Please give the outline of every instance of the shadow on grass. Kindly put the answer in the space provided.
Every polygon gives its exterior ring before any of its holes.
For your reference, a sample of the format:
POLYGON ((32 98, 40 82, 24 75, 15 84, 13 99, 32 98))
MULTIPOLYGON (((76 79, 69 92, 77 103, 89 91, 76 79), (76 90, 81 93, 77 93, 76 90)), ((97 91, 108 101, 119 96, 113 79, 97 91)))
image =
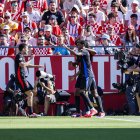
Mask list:
POLYGON ((127 140, 136 140, 140 138, 140 129, 127 129, 123 128, 125 129, 0 129, 0 140, 127 140))

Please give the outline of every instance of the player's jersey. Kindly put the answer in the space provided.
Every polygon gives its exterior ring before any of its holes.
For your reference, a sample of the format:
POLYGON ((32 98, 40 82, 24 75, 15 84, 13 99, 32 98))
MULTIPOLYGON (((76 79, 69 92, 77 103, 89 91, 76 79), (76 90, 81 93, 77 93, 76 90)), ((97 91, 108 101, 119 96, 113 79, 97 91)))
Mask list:
POLYGON ((24 67, 20 67, 20 63, 23 62, 25 62, 25 60, 24 56, 20 53, 18 53, 15 58, 15 73, 19 80, 20 79, 24 79, 25 77, 26 72, 24 67))

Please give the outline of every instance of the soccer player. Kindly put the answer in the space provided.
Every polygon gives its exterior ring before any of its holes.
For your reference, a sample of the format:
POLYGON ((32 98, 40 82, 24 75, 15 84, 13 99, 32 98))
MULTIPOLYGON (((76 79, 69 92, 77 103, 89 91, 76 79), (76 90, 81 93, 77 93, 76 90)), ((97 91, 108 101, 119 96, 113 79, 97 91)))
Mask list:
MULTIPOLYGON (((86 113, 84 116, 86 117, 90 117, 98 113, 93 106, 90 101, 88 95, 87 97, 86 92, 91 91, 91 92, 94 96, 98 105, 99 109, 99 115, 100 117, 104 117, 105 115, 104 110, 103 112, 102 102, 100 97, 97 92, 97 88, 94 75, 92 69, 92 67, 90 57, 90 53, 88 52, 92 52, 91 49, 87 48, 86 49, 87 44, 86 41, 81 40, 79 43, 78 48, 79 52, 77 53, 66 46, 63 46, 67 49, 74 55, 77 56, 77 63, 80 67, 80 70, 78 76, 77 81, 75 86, 77 91, 76 91, 78 94, 79 92, 82 97, 86 106, 86 108, 90 108, 86 113)), ((77 106, 79 103, 80 97, 76 96, 75 97, 77 106)), ((79 111, 81 109, 77 110, 79 111)))
POLYGON ((27 96, 27 103, 29 111, 29 115, 32 117, 36 117, 37 115, 33 113, 33 94, 32 89, 33 89, 31 85, 27 80, 26 77, 27 77, 26 74, 26 69, 29 68, 33 68, 35 67, 40 68, 44 68, 44 66, 38 65, 33 65, 31 64, 31 60, 32 60, 34 56, 31 56, 29 60, 27 61, 25 61, 25 57, 24 56, 28 54, 28 46, 25 44, 20 44, 19 47, 19 53, 16 55, 15 60, 15 70, 16 78, 19 88, 20 86, 21 91, 25 93, 27 96))

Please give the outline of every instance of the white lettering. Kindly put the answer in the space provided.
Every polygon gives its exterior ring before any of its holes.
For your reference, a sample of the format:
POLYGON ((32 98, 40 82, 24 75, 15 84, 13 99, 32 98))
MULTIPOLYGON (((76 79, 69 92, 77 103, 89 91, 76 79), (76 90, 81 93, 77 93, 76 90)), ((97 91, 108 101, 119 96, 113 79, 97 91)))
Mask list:
POLYGON ((103 88, 102 89, 106 88, 105 87, 105 81, 104 76, 105 78, 104 73, 105 70, 104 69, 104 64, 105 62, 109 62, 109 57, 107 56, 103 56, 99 57, 93 57, 93 61, 96 62, 98 62, 98 85, 103 88))
POLYGON ((112 85, 112 83, 116 83, 121 81, 117 81, 117 76, 120 76, 121 74, 120 70, 117 70, 117 61, 113 59, 115 58, 113 57, 114 56, 110 57, 110 69, 111 67, 110 74, 110 83, 111 85, 110 86, 112 91, 114 89, 112 85))
MULTIPOLYGON (((29 74, 27 78, 27 79, 33 87, 34 85, 34 68, 29 68, 29 74)), ((34 64, 34 59, 32 59, 31 62, 31 64, 35 65, 34 64)))
POLYGON ((64 90, 68 90, 69 88, 69 76, 71 76, 75 74, 75 70, 69 70, 68 65, 69 62, 72 61, 74 62, 74 57, 62 57, 62 89, 64 90))
POLYGON ((10 76, 12 73, 16 73, 14 71, 14 60, 12 58, 8 57, 3 57, 5 58, 0 59, 0 67, 1 65, 0 70, 0 88, 3 90, 5 90, 7 82, 6 84, 6 74, 7 76, 8 74, 10 79, 10 76), (8 64, 9 70, 6 70, 6 66, 5 68, 6 64, 8 64))
MULTIPOLYGON (((52 69, 50 57, 40 57, 40 61, 39 65, 44 65, 47 73, 53 74, 52 73, 52 69)), ((40 68, 43 70, 45 69, 40 68)))

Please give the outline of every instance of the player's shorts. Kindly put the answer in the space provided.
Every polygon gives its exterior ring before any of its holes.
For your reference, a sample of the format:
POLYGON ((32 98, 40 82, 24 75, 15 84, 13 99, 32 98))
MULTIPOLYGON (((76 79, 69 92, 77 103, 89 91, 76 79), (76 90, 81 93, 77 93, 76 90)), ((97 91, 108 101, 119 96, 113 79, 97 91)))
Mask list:
POLYGON ((77 88, 89 91, 90 90, 91 91, 95 89, 97 89, 97 87, 96 82, 94 77, 87 77, 89 78, 82 77, 78 77, 77 80, 75 87, 76 88, 77 88))
POLYGON ((33 88, 31 84, 25 79, 27 78, 19 79, 17 77, 17 82, 18 86, 22 92, 27 92, 25 91, 33 90, 33 88))

